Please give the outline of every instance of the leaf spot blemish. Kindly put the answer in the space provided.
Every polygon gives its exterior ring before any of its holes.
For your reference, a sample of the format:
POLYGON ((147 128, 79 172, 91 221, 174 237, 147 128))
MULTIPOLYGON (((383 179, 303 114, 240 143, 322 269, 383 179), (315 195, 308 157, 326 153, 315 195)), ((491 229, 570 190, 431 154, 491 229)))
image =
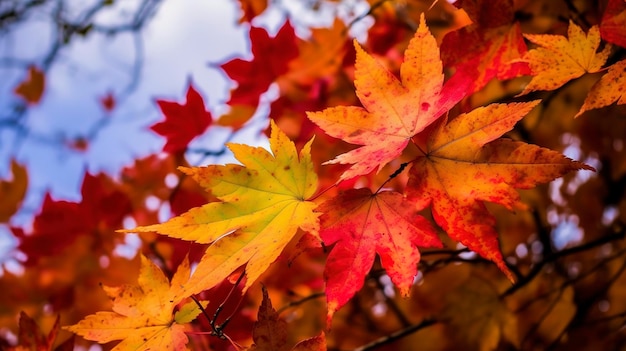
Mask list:
POLYGON ((359 129, 357 130, 356 130, 349 134, 348 137, 355 137, 360 135, 364 132, 363 131, 359 129))

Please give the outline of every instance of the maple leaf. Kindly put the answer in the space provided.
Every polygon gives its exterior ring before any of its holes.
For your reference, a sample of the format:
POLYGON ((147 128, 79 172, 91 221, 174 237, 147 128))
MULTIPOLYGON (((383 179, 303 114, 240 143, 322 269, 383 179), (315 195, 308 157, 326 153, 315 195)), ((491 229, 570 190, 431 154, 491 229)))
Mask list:
POLYGON ((414 208, 400 193, 388 191, 374 194, 367 188, 348 190, 320 205, 319 211, 323 213, 320 219, 322 227, 320 235, 326 245, 336 244, 328 256, 325 272, 327 283, 326 292, 328 303, 328 322, 336 311, 348 301, 363 285, 365 276, 372 267, 376 252, 380 256, 382 265, 388 273, 392 281, 399 287, 402 294, 407 296, 417 273, 417 265, 420 259, 420 254, 416 246, 429 247, 438 247, 442 245, 436 233, 427 220, 417 214, 414 208))
POLYGON ((494 226, 496 220, 487 210, 483 202, 487 201, 500 204, 510 210, 526 208, 514 188, 529 189, 540 183, 548 182, 570 171, 581 169, 595 170, 588 165, 568 159, 560 153, 533 145, 507 139, 494 140, 509 130, 540 101, 524 103, 494 104, 460 115, 448 123, 440 123, 428 136, 423 155, 413 162, 407 187, 407 193, 420 209, 432 204, 432 212, 435 220, 449 235, 483 257, 492 261, 513 281, 512 276, 502 258, 494 226))
MULTIPOLYGON (((273 307, 267 291, 263 286, 263 299, 258 312, 258 318, 254 325, 253 332, 254 344, 246 350, 250 351, 288 351, 287 338, 287 324, 279 315, 273 307)), ((294 351, 326 351, 326 345, 325 336, 323 332, 321 335, 304 340, 295 345, 291 350, 294 351)))
POLYGON ((626 90, 624 90, 624 86, 626 86, 626 60, 622 60, 610 66, 607 73, 603 75, 599 81, 594 84, 586 98, 580 110, 575 117, 579 116, 586 111, 611 105, 615 102, 618 104, 626 104, 626 90))
POLYGON ((587 34, 571 20, 568 29, 568 37, 559 35, 541 34, 523 34, 526 39, 540 46, 538 48, 530 50, 524 55, 523 60, 529 63, 533 77, 526 87, 519 95, 523 95, 536 90, 554 90, 571 80, 579 77, 586 73, 598 72, 607 60, 611 50, 611 45, 606 45, 602 52, 596 52, 599 47, 601 40, 598 26, 593 26, 587 34))
POLYGON ((222 126, 230 127, 236 130, 242 127, 254 114, 259 102, 260 95, 265 92, 276 79, 289 71, 288 64, 298 56, 298 48, 294 30, 290 22, 286 21, 280 29, 274 38, 270 38, 265 28, 251 26, 250 33, 251 51, 254 58, 250 61, 237 58, 225 63, 220 66, 230 78, 237 82, 237 86, 232 90, 230 98, 227 103, 231 108, 230 112, 220 117, 217 123, 222 126))
POLYGON ((236 131, 242 128, 250 119, 256 112, 257 106, 245 105, 238 104, 240 105, 233 105, 227 113, 219 117, 219 118, 215 123, 220 126, 229 127, 236 131))
POLYGON ((499 295, 497 289, 479 276, 469 276, 453 291, 445 296, 447 303, 445 308, 442 312, 442 317, 449 322, 450 330, 450 335, 457 343, 467 345, 474 350, 486 351, 497 350, 503 339, 511 343, 517 349, 521 349, 519 333, 518 321, 514 313, 509 310, 503 300, 499 295))
POLYGON ((116 99, 112 92, 110 91, 103 96, 99 98, 99 101, 101 105, 105 112, 109 113, 115 109, 116 103, 116 99))
MULTIPOLYGON (((185 350, 188 339, 185 333, 185 324, 190 322, 198 316, 201 312, 200 308, 192 301, 182 306, 178 312, 174 313, 174 307, 183 300, 176 297, 181 286, 188 279, 190 272, 189 260, 185 260, 179 266, 170 283, 161 270, 152 262, 142 255, 140 273, 136 285, 124 285, 117 287, 111 287, 103 286, 104 291, 113 301, 113 311, 102 311, 86 317, 75 325, 64 327, 66 329, 89 340, 105 343, 117 340, 123 340, 112 350, 185 350)), ((204 308, 208 302, 202 302, 204 308)))
POLYGON ((418 29, 408 46, 400 72, 402 82, 363 50, 355 40, 354 44, 357 52, 355 79, 356 93, 364 107, 342 106, 330 108, 320 112, 308 112, 307 116, 329 135, 353 144, 364 146, 340 155, 324 164, 353 164, 340 177, 340 181, 369 173, 376 168, 380 169, 385 165, 400 155, 412 137, 421 131, 458 102, 464 95, 465 82, 458 80, 449 81, 443 86, 442 64, 436 42, 426 25, 423 14, 418 29))
POLYGON ((165 137, 167 141, 162 151, 173 153, 181 152, 186 150, 188 144, 196 137, 204 133, 212 122, 212 117, 210 112, 206 111, 203 98, 190 81, 186 97, 186 101, 184 105, 174 102, 162 100, 157 100, 158 105, 165 117, 165 121, 154 124, 151 129, 157 133, 165 137))
POLYGON ((15 160, 11 160, 11 165, 12 181, 6 181, 4 180, 0 181, 0 197, 3 201, 0 201, 0 223, 4 222, 8 222, 11 217, 17 212, 24 197, 28 186, 28 176, 26 168, 20 165, 15 160))
POLYGON ((271 121, 272 130, 270 140, 271 153, 260 147, 229 143, 229 148, 243 165, 230 164, 180 169, 221 200, 189 211, 162 224, 140 227, 123 232, 156 232, 173 237, 200 243, 211 243, 189 282, 184 286, 187 296, 210 288, 222 281, 247 261, 245 290, 256 280, 279 255, 300 228, 317 236, 319 225, 318 214, 313 211, 317 204, 307 201, 317 190, 317 176, 314 171, 310 153, 313 138, 304 146, 298 155, 295 146, 279 128, 271 121))
POLYGON ((56 201, 48 194, 46 194, 39 214, 35 217, 33 225, 33 231, 28 235, 21 230, 13 230, 14 234, 20 241, 19 250, 27 254, 27 265, 35 265, 41 257, 56 255, 73 242, 81 234, 86 232, 88 225, 82 216, 79 204, 73 202, 63 201, 56 201))
POLYGON ((531 74, 527 63, 518 61, 527 50, 519 23, 515 21, 514 0, 508 0, 495 2, 475 0, 456 1, 455 6, 463 8, 474 23, 445 35, 441 45, 442 59, 446 67, 454 67, 459 71, 476 72, 477 76, 469 91, 478 91, 494 78, 502 80, 510 79, 522 75, 531 74))
POLYGON ((259 95, 266 91, 272 82, 279 76, 288 71, 288 63, 299 55, 294 30, 289 21, 286 21, 273 39, 271 39, 265 28, 251 26, 250 33, 251 51, 254 56, 252 62, 237 58, 223 64, 220 66, 230 78, 236 81, 238 85, 231 93, 231 97, 227 103, 232 106, 241 105, 258 106, 259 95))
POLYGON ((23 98, 28 104, 33 105, 39 103, 43 94, 45 87, 45 76, 43 72, 35 66, 31 65, 28 70, 28 76, 15 88, 14 93, 19 96, 23 98))
MULTIPOLYGON (((28 255, 26 265, 36 264, 41 257, 57 255, 76 240, 81 235, 93 235, 97 233, 106 233, 107 239, 111 239, 110 235, 113 230, 120 227, 125 216, 131 213, 131 203, 127 196, 120 190, 110 184, 110 179, 104 175, 94 176, 86 173, 81 189, 82 200, 80 203, 53 200, 50 195, 46 194, 40 213, 34 219, 32 232, 27 235, 20 231, 15 233, 20 240, 19 249, 28 255)), ((99 247, 106 251, 107 248, 99 247)))
MULTIPOLYGON (((298 40, 298 47, 299 55, 288 64, 289 70, 284 76, 285 80, 291 80, 291 84, 295 83, 299 86, 313 85, 315 81, 321 77, 330 76, 334 75, 341 66, 346 50, 346 44, 348 44, 346 36, 346 25, 337 17, 330 28, 311 28, 311 37, 307 40, 298 40)), ((278 82, 284 86, 285 82, 278 82)))
POLYGON ((53 326, 48 335, 43 334, 36 322, 23 311, 20 312, 19 327, 18 341, 17 345, 6 349, 8 351, 25 351, 29 350, 44 351, 70 351, 74 349, 74 338, 73 336, 59 345, 55 348, 53 346, 56 340, 60 326, 60 316, 57 317, 53 326))
POLYGON ((620 45, 622 47, 626 48, 626 31, 623 29, 626 28, 626 1, 622 0, 609 0, 600 24, 600 33, 603 39, 614 44, 620 45))

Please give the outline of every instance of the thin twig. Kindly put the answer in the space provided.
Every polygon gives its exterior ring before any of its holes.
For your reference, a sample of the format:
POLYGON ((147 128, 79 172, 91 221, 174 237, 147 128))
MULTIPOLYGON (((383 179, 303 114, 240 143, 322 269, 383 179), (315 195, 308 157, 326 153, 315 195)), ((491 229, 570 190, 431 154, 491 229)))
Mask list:
POLYGON ((298 306, 308 301, 323 297, 326 295, 324 292, 318 292, 304 297, 298 300, 292 301, 283 306, 277 310, 278 315, 279 314, 290 308, 298 306))
POLYGON ((384 345, 391 343, 395 341, 418 331, 427 327, 435 324, 439 322, 435 319, 424 319, 421 323, 415 324, 403 329, 375 340, 365 345, 356 348, 352 351, 364 351, 373 350, 384 345))
POLYGON ((500 297, 505 297, 512 294, 532 281, 534 277, 540 273, 545 265, 555 261, 563 257, 588 250, 616 240, 623 239, 626 233, 626 228, 622 225, 614 226, 614 232, 587 243, 570 248, 559 251, 545 257, 534 265, 528 274, 522 278, 514 285, 503 293, 500 297))

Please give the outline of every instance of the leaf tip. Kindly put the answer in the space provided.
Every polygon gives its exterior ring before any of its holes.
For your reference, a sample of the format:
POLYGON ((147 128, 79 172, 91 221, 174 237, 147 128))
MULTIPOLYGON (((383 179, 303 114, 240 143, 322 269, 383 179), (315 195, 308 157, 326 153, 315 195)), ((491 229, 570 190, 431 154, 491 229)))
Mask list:
POLYGON ((338 310, 339 306, 337 301, 329 301, 331 300, 327 301, 327 310, 326 325, 326 329, 327 331, 331 330, 332 322, 333 317, 335 312, 338 310))
POLYGON ((194 171, 194 168, 192 167, 178 166, 177 169, 178 170, 186 175, 193 175, 194 171))
POLYGON ((420 22, 418 31, 421 31, 427 28, 426 23, 425 17, 425 13, 423 11, 420 15, 420 22))

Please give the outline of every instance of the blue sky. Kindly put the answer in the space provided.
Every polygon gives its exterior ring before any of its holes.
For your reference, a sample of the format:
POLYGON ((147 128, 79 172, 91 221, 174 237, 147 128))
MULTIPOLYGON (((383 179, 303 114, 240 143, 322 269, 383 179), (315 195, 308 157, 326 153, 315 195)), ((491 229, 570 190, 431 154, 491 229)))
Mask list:
MULTIPOLYGON (((239 25, 240 11, 237 2, 232 0, 163 0, 156 14, 137 35, 129 32, 110 37, 93 31, 84 37, 74 37, 68 45, 63 45, 56 59, 46 72, 46 86, 42 100, 38 105, 29 107, 21 118, 30 134, 20 136, 14 128, 0 128, 0 179, 8 178, 10 161, 13 157, 28 168, 29 190, 21 211, 12 218, 11 224, 28 228, 30 221, 37 213, 44 195, 48 192, 56 200, 80 201, 80 187, 85 171, 95 174, 101 172, 114 176, 124 167, 132 164, 134 160, 160 151, 165 140, 148 129, 163 117, 155 103, 156 98, 183 102, 189 78, 202 94, 215 119, 226 111, 229 89, 233 85, 218 65, 236 57, 250 58, 247 24, 239 25), (104 112, 98 100, 109 92, 116 97, 117 107, 110 113, 104 112), (64 144, 76 139, 89 137, 89 147, 84 151, 77 151, 64 144)), ((12 109, 20 100, 11 92, 25 77, 29 65, 41 66, 55 39, 53 15, 57 1, 51 1, 0 36, 0 122, 13 115, 12 109)), ((364 0, 349 0, 340 4, 329 2, 313 13, 299 2, 283 1, 281 8, 270 9, 252 23, 257 26, 264 26, 273 34, 281 26, 288 12, 297 16, 296 31, 299 36, 307 36, 307 25, 331 25, 336 13, 346 19, 367 12, 368 6, 364 0)), ((143 0, 118 1, 96 13, 94 23, 105 27, 127 22, 143 0)), ((227 134, 223 128, 213 126, 189 145, 194 148, 221 149, 227 134)), ((242 133, 238 133, 231 141, 258 145, 266 142, 258 132, 268 122, 263 118, 258 119, 242 133)), ((65 0, 64 14, 75 21, 100 0, 65 0)), ((0 226, 0 258, 16 244, 5 227, 0 226)), ((357 37, 362 37, 371 23, 367 18, 352 28, 357 37)), ((258 115, 262 118, 273 95, 272 87, 261 101, 258 115)), ((233 161, 230 156, 217 159, 203 159, 202 163, 221 163, 233 161)), ((201 161, 190 157, 190 163, 197 164, 201 161)))
MULTIPOLYGON (((12 225, 27 226, 38 210, 43 196, 47 191, 56 199, 80 201, 80 185, 85 172, 115 174, 138 158, 159 152, 165 141, 147 128, 162 118, 155 102, 156 98, 183 101, 189 78, 202 93, 211 111, 223 110, 230 83, 220 69, 208 64, 224 62, 233 57, 248 55, 247 28, 237 25, 238 11, 236 2, 227 0, 190 1, 163 1, 155 16, 135 39, 131 33, 124 33, 112 38, 93 32, 83 38, 77 38, 62 48, 57 59, 46 74, 46 88, 40 104, 30 107, 22 118, 31 134, 23 136, 11 128, 0 128, 0 178, 7 179, 11 157, 26 165, 29 175, 29 190, 22 211, 12 219, 12 225), (88 136, 92 130, 96 131, 87 150, 81 153, 63 145, 63 141, 88 136), (98 99, 108 92, 116 96, 118 106, 109 114, 103 111, 98 99), (143 59, 135 71, 138 38, 143 59), (139 74, 133 87, 133 72, 139 74), (96 125, 106 120, 101 128, 96 125)), ((0 120, 9 117, 18 98, 11 91, 24 78, 28 64, 39 65, 53 43, 51 7, 38 11, 0 38, 0 99, 0 120)), ((101 12, 94 22, 104 25, 124 22, 140 1, 126 0, 101 12)), ((223 131, 213 128, 195 144, 218 148, 222 142, 223 131)), ((6 228, 0 226, 0 257, 6 257, 16 243, 6 228)), ((79 14, 95 1, 70 1, 75 4, 74 13, 79 14)), ((6 268, 19 271, 13 261, 6 268)))
MULTIPOLYGON (((141 63, 136 87, 129 92, 137 49, 132 34, 126 33, 110 39, 96 32, 75 40, 65 47, 47 73, 46 89, 41 104, 29 108, 25 116, 27 126, 39 137, 26 137, 17 145, 10 142, 17 137, 8 130, 3 130, 0 146, 0 175, 6 176, 9 157, 17 157, 18 161, 27 165, 31 179, 31 198, 48 189, 55 198, 79 200, 79 187, 84 171, 114 173, 137 158, 160 150, 164 141, 146 128, 162 118, 154 102, 156 98, 183 100, 188 79, 192 78, 207 100, 210 110, 216 110, 226 99, 229 83, 219 69, 209 66, 208 62, 222 62, 231 57, 245 55, 247 48, 247 34, 244 27, 235 26, 238 13, 235 2, 224 0, 210 1, 164 1, 155 17, 140 34, 144 59, 141 63), (46 140, 72 139, 89 135, 91 129, 98 130, 86 152, 77 152, 65 147, 52 144, 46 140), (101 107, 97 99, 110 91, 117 97, 118 106, 108 117, 101 107), (109 120, 103 128, 93 128, 100 119, 109 120)), ((50 19, 41 14, 41 19, 32 19, 0 41, 2 57, 14 57, 37 64, 51 44, 49 36, 39 34, 49 31, 50 19)), ((12 78, 0 82, 0 108, 5 111, 15 102, 10 90, 24 77, 24 67, 14 67, 2 73, 12 78)), ((97 23, 115 23, 125 10, 119 7, 106 11, 96 19, 97 23)), ((122 2, 127 6, 132 1, 122 2)))
MULTIPOLYGON (((234 57, 250 58, 248 39, 248 26, 236 23, 240 15, 237 1, 229 0, 166 0, 159 6, 157 14, 139 34, 143 59, 135 71, 134 66, 138 52, 135 39, 131 33, 120 34, 112 38, 93 32, 83 38, 78 37, 63 48, 58 58, 46 74, 47 84, 41 104, 29 108, 25 115, 26 124, 34 136, 19 139, 11 129, 0 129, 0 177, 7 177, 11 157, 28 166, 31 185, 27 203, 36 208, 46 190, 56 199, 80 200, 79 188, 85 171, 114 174, 137 158, 159 151, 165 141, 147 128, 162 118, 155 103, 156 99, 183 101, 188 80, 192 78, 215 118, 228 109, 225 103, 231 83, 218 66, 234 57), (90 130, 97 130, 86 152, 79 152, 46 140, 73 139, 90 135, 90 130), (116 96, 118 105, 109 116, 103 111, 97 99, 110 91, 116 96), (136 86, 132 86, 133 72, 137 72, 136 86), (104 120, 104 127, 94 127, 104 120)), ((0 117, 10 115, 10 109, 17 99, 11 92, 24 77, 28 63, 39 65, 52 44, 51 27, 54 23, 49 9, 40 11, 0 39, 0 58, 9 58, 18 63, 0 67, 1 74, 9 79, 0 80, 0 117)), ((285 19, 285 11, 297 14, 296 29, 299 35, 306 36, 306 26, 314 23, 321 26, 332 24, 334 10, 344 18, 367 12, 367 4, 360 0, 352 0, 337 8, 330 4, 313 13, 298 2, 284 2, 281 10, 269 10, 253 22, 275 32, 285 19)), ((125 0, 99 12, 94 22, 104 26, 125 23, 141 0, 125 0)), ((223 130, 212 128, 191 146, 220 149, 224 138, 223 130)), ((97 1, 73 0, 68 3, 77 5, 70 12, 78 16, 97 1)), ((263 141, 252 137, 260 125, 232 140, 256 144, 263 141)), ((363 34, 369 22, 365 20, 353 30, 363 34)))

